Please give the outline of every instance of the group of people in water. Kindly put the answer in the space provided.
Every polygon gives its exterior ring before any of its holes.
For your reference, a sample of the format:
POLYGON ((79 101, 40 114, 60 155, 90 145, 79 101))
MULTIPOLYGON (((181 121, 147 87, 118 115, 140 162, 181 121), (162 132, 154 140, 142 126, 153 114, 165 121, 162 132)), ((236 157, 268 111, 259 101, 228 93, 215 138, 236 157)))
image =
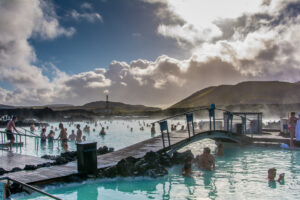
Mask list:
MULTIPOLYGON (((192 171, 192 166, 194 162, 197 167, 197 168, 208 171, 212 171, 215 170, 215 159, 214 155, 211 154, 211 151, 209 147, 205 147, 202 154, 195 157, 197 158, 194 159, 190 156, 186 157, 184 161, 184 164, 182 168, 182 175, 186 177, 192 177, 194 173, 192 171)), ((273 182, 278 181, 276 182, 284 183, 284 179, 285 173, 280 173, 278 178, 276 180, 277 169, 275 168, 272 168, 268 169, 268 178, 267 176, 268 181, 273 182)), ((216 154, 218 156, 224 156, 223 145, 221 142, 218 146, 216 154)))
MULTIPOLYGON (((182 168, 182 175, 188 177, 192 177, 193 172, 192 171, 192 165, 194 162, 196 166, 200 169, 206 170, 209 171, 213 171, 215 168, 215 158, 211 153, 211 151, 209 147, 205 147, 202 154, 195 157, 197 158, 194 159, 189 156, 185 158, 183 167, 182 168)), ((224 156, 223 148, 223 144, 220 143, 218 146, 217 156, 224 156)))

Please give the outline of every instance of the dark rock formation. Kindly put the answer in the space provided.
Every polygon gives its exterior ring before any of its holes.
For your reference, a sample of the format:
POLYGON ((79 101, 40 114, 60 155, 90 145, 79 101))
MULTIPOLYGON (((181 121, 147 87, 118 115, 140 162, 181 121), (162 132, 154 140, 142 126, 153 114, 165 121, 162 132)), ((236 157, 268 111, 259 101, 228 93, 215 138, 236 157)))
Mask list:
POLYGON ((10 172, 15 172, 22 171, 22 169, 18 167, 13 168, 10 172))
POLYGON ((0 169, 0 176, 6 173, 8 172, 4 169, 2 168, 1 168, 0 169))
POLYGON ((37 168, 37 166, 33 165, 25 165, 24 170, 36 170, 37 168))
POLYGON ((176 152, 173 153, 172 161, 174 164, 178 164, 183 163, 186 158, 189 158, 194 159, 194 155, 192 154, 191 150, 187 150, 187 151, 181 153, 176 151, 176 152))

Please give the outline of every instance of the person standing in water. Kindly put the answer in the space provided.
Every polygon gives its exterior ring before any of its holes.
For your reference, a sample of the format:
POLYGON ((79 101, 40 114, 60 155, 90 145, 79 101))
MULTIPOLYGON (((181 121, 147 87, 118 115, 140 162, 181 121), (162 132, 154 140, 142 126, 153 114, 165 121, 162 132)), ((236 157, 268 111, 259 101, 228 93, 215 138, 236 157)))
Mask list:
POLYGON ((218 156, 224 156, 223 145, 221 142, 218 146, 217 155, 218 156))
POLYGON ((9 147, 10 145, 10 149, 8 150, 12 151, 12 146, 15 141, 15 136, 14 138, 13 130, 15 130, 17 134, 18 133, 20 132, 16 129, 15 124, 17 120, 17 117, 16 116, 12 116, 14 117, 8 122, 5 132, 6 130, 7 138, 9 141, 10 139, 9 147))
POLYGON ((82 138, 82 132, 80 128, 80 124, 77 124, 76 129, 77 127, 77 131, 76 140, 77 142, 81 142, 82 141, 81 136, 82 138))
POLYGON ((104 128, 103 126, 100 132, 100 135, 105 135, 106 133, 104 128))
POLYGON ((65 151, 68 151, 68 145, 67 141, 68 143, 68 138, 66 130, 61 122, 59 125, 59 127, 61 130, 60 134, 57 139, 61 139, 62 144, 61 142, 61 144, 65 151))
POLYGON ((46 141, 47 136, 46 135, 46 128, 42 128, 42 131, 40 136, 41 138, 41 143, 45 143, 46 141))
POLYGON ((289 123, 290 137, 290 148, 294 148, 294 144, 295 132, 297 121, 298 120, 295 116, 295 112, 291 112, 291 115, 288 122, 289 123))
POLYGON ((211 171, 215 169, 215 160, 214 156, 210 154, 211 151, 209 147, 206 147, 205 149, 204 147, 203 154, 200 155, 197 160, 197 164, 198 168, 202 168, 202 169, 211 171))

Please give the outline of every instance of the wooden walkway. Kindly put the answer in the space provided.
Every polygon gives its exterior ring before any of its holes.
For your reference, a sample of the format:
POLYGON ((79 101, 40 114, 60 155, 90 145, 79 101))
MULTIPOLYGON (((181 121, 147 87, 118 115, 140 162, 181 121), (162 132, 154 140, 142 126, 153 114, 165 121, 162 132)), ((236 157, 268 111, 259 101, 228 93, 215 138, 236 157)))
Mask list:
MULTIPOLYGON (((40 168, 36 170, 22 171, 6 174, 2 176, 7 176, 22 182, 29 184, 47 183, 53 180, 76 174, 77 174, 77 161, 73 161, 75 162, 70 162, 64 165, 52 166, 50 167, 40 168)), ((147 152, 152 151, 158 151, 163 150, 162 139, 161 135, 155 137, 113 152, 98 156, 97 158, 98 168, 103 168, 115 165, 121 160, 130 156, 137 158, 143 157, 147 152)), ((187 132, 177 132, 170 134, 171 144, 174 144, 183 140, 187 138, 188 136, 187 132)), ((45 160, 40 158, 36 158, 45 162, 49 162, 49 160, 45 160)), ((15 156, 19 156, 23 157, 24 155, 13 154, 15 156)), ((26 159, 20 162, 26 163, 26 159)))
POLYGON ((24 168, 26 164, 35 165, 41 164, 47 162, 54 162, 52 161, 41 158, 27 155, 23 155, 6 151, 0 151, 0 168, 2 168, 8 171, 16 167, 23 169, 24 168))

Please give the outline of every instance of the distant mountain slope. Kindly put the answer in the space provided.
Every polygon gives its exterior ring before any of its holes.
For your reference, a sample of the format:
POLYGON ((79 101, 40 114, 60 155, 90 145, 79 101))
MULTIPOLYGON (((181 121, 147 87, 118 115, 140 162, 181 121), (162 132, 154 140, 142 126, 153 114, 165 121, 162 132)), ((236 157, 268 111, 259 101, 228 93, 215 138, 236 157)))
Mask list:
POLYGON ((0 109, 11 109, 15 107, 7 105, 0 104, 0 109))
POLYGON ((205 88, 195 93, 170 107, 171 108, 189 108, 209 105, 213 103, 217 105, 221 105, 225 106, 229 105, 246 104, 291 104, 300 103, 300 87, 299 82, 293 83, 274 81, 255 81, 251 82, 244 82, 234 85, 223 85, 205 88))
MULTIPOLYGON (((117 109, 121 110, 134 111, 158 111, 162 109, 154 107, 149 107, 142 105, 134 105, 126 104, 119 102, 109 102, 109 109, 117 110, 117 109)), ((106 102, 104 101, 94 101, 96 102, 91 102, 83 105, 82 107, 93 108, 100 109, 104 109, 106 105, 106 102)))

